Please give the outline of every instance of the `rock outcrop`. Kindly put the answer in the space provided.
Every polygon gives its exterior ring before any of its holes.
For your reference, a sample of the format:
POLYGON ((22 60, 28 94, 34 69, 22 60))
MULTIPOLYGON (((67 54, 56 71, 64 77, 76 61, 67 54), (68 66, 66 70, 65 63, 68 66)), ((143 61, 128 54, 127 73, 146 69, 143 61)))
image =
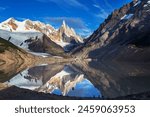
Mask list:
POLYGON ((72 54, 76 54, 76 56, 79 56, 83 58, 88 58, 88 57, 99 60, 115 60, 136 61, 146 61, 150 60, 150 56, 148 56, 150 51, 149 46, 150 48, 150 35, 149 37, 150 31, 150 2, 149 0, 140 0, 136 2, 135 1, 123 6, 123 7, 117 10, 116 10, 110 15, 108 17, 100 26, 87 40, 83 46, 78 47, 72 51, 72 54))

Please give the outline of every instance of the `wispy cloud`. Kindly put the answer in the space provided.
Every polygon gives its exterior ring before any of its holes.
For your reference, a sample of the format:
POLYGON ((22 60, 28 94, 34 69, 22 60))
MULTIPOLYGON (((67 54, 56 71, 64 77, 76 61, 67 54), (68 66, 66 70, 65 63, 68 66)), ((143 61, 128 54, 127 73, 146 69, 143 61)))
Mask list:
POLYGON ((1 7, 0 5, 0 11, 2 11, 6 10, 6 7, 1 7))
POLYGON ((109 13, 108 11, 107 11, 99 5, 97 4, 93 4, 93 6, 99 10, 99 13, 94 15, 97 17, 101 17, 99 18, 106 19, 108 17, 109 13))
POLYGON ((110 10, 113 10, 113 8, 111 4, 106 0, 104 0, 105 3, 107 7, 109 7, 110 10))
POLYGON ((97 4, 93 4, 94 7, 97 8, 102 8, 97 4))
POLYGON ((96 17, 101 17, 99 18, 106 19, 108 17, 108 13, 104 12, 100 12, 99 14, 96 14, 96 17))
POLYGON ((79 28, 83 29, 87 26, 86 25, 83 20, 79 18, 69 17, 46 17, 44 18, 45 22, 53 24, 62 24, 63 20, 70 26, 74 28, 79 28))
POLYGON ((82 30, 77 30, 78 34, 81 35, 81 36, 86 38, 92 34, 94 32, 90 29, 84 29, 82 30))
POLYGON ((87 35, 91 33, 91 31, 88 27, 88 26, 81 18, 75 17, 47 17, 43 18, 44 22, 51 24, 56 27, 59 28, 63 21, 64 20, 67 24, 68 25, 76 30, 78 34, 82 35, 84 35, 82 34, 87 35))
POLYGON ((37 0, 35 1, 42 2, 46 2, 44 3, 48 2, 52 2, 56 4, 60 7, 67 7, 65 8, 70 7, 74 7, 86 10, 89 10, 88 7, 83 4, 77 0, 37 0))

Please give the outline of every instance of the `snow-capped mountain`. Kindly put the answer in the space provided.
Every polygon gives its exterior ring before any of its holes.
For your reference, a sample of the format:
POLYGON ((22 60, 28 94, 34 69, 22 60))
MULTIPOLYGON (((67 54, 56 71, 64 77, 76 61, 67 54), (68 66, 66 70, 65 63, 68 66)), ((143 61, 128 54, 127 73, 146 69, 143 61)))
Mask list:
POLYGON ((0 29, 12 32, 23 32, 21 33, 27 32, 25 33, 30 32, 39 32, 44 34, 48 37, 54 42, 67 50, 66 48, 69 46, 69 47, 72 46, 76 45, 83 42, 82 38, 75 33, 74 29, 69 27, 65 22, 64 20, 62 25, 58 30, 53 27, 50 25, 49 24, 45 24, 39 21, 34 21, 28 20, 28 19, 21 22, 22 21, 18 21, 13 18, 10 18, 5 21, 1 23, 0 24, 0 29))

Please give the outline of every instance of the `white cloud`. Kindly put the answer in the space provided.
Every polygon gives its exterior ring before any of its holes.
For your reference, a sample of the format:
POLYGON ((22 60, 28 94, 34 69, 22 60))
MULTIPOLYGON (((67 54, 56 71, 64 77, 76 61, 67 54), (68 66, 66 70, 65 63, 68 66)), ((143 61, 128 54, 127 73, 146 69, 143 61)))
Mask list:
POLYGON ((96 14, 96 17, 101 17, 99 18, 106 19, 108 16, 108 14, 104 12, 100 12, 102 13, 96 14))
POLYGON ((108 17, 109 13, 103 9, 101 9, 99 13, 94 16, 104 19, 106 19, 108 17))
POLYGON ((111 4, 106 0, 104 0, 105 3, 107 7, 109 7, 110 10, 113 10, 113 8, 111 4))
POLYGON ((95 16, 100 18, 105 19, 108 17, 109 13, 108 11, 107 11, 99 5, 97 4, 93 4, 93 6, 99 10, 99 13, 97 14, 95 14, 95 16))
POLYGON ((1 7, 0 5, 0 11, 3 11, 7 9, 5 7, 1 7))
POLYGON ((102 8, 97 4, 93 4, 94 7, 97 8, 102 8))

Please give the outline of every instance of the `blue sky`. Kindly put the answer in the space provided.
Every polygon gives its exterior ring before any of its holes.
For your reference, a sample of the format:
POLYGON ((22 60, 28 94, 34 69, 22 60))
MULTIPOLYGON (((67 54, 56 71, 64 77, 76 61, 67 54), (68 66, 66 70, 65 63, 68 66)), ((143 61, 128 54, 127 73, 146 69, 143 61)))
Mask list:
POLYGON ((1 22, 11 17, 13 17, 16 19, 21 20, 28 19, 35 20, 39 20, 45 23, 48 23, 57 28, 62 24, 62 20, 65 20, 68 25, 72 27, 81 35, 87 35, 91 33, 99 27, 100 23, 102 23, 113 10, 119 8, 123 5, 132 1, 133 0, 0 0, 0 22, 1 22))

